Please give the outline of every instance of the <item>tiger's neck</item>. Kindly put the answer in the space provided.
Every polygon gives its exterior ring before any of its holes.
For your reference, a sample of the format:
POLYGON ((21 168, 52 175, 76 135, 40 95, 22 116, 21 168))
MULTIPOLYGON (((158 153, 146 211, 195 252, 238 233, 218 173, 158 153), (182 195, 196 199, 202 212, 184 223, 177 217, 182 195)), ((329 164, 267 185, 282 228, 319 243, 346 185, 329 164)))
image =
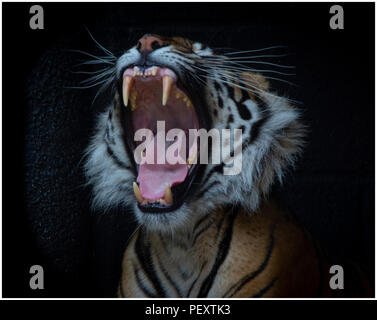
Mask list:
POLYGON ((236 208, 223 208, 209 213, 197 220, 190 231, 171 234, 141 230, 142 236, 145 244, 149 245, 155 259, 154 263, 161 269, 169 270, 169 277, 173 283, 177 284, 174 290, 177 291, 170 293, 174 296, 197 296, 204 295, 194 283, 202 281, 206 277, 215 264, 217 257, 217 253, 216 248, 222 246, 224 241, 229 241, 225 246, 229 246, 231 239, 232 225, 236 212, 236 208))
POLYGON ((214 241, 223 234, 223 225, 229 216, 236 210, 230 206, 225 208, 220 208, 214 211, 207 213, 200 217, 189 227, 177 231, 164 233, 158 232, 148 232, 151 241, 157 238, 160 240, 163 247, 169 250, 177 250, 175 251, 183 250, 186 255, 192 251, 196 252, 201 249, 211 244, 208 243, 207 239, 213 239, 214 241))

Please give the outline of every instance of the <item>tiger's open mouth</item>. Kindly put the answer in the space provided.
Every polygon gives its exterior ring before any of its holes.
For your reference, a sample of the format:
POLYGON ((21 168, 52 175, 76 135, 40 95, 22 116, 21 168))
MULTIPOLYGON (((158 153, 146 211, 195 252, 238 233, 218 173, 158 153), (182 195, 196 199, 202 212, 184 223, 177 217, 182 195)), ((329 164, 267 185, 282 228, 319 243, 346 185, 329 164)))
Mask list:
POLYGON ((195 159, 198 159, 199 150, 190 150, 189 129, 199 129, 199 122, 195 108, 189 96, 179 84, 180 82, 175 72, 168 68, 155 66, 147 68, 135 66, 126 69, 123 74, 122 81, 122 97, 126 112, 126 140, 129 149, 132 153, 137 173, 137 178, 133 185, 134 194, 138 202, 139 208, 145 212, 165 212, 173 210, 181 206, 194 179, 197 165, 195 159), (139 163, 135 162, 134 154, 138 146, 144 141, 134 141, 135 133, 140 129, 148 129, 153 133, 153 137, 146 144, 146 149, 142 151, 141 157, 146 157, 145 152, 152 150, 152 161, 139 163), (165 141, 165 134, 172 129, 179 129, 186 134, 180 139, 172 141, 165 141), (179 163, 172 164, 167 160, 169 151, 168 150, 173 143, 179 148, 174 156, 181 156, 179 163), (163 121, 165 126, 163 138, 164 144, 158 137, 158 121, 163 121), (165 155, 163 162, 157 160, 157 155, 165 155))

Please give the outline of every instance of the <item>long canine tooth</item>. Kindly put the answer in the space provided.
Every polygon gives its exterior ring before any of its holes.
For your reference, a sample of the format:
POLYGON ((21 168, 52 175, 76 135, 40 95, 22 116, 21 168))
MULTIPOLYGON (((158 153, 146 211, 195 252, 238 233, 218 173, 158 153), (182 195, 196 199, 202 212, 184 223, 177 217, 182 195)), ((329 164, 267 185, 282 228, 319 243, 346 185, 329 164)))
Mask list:
POLYGON ((133 78, 130 76, 125 76, 123 80, 122 90, 123 98, 124 105, 127 106, 128 104, 128 102, 130 90, 132 86, 133 78))
POLYGON ((133 182, 133 188, 136 199, 137 199, 138 203, 142 204, 142 203, 144 200, 142 196, 139 188, 136 182, 133 182))
POLYGON ((187 160, 187 164, 191 166, 194 162, 196 159, 196 151, 194 151, 189 157, 187 160))
POLYGON ((167 102, 168 98, 170 94, 172 83, 174 82, 173 78, 168 75, 164 75, 166 76, 163 76, 163 90, 162 105, 165 106, 167 102))
POLYGON ((165 191, 165 197, 164 197, 166 204, 170 205, 173 201, 173 197, 171 189, 169 184, 166 184, 165 191))

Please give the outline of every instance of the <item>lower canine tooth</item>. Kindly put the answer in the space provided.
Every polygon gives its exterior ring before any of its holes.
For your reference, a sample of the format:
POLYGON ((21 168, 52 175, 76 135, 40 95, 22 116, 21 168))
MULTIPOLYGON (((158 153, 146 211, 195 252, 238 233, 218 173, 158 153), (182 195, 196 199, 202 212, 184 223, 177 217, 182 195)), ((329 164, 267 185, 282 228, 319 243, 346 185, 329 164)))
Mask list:
POLYGON ((187 164, 191 166, 195 161, 196 159, 196 152, 192 153, 194 154, 191 154, 187 160, 187 164))
POLYGON ((132 86, 133 78, 130 76, 125 76, 123 80, 122 90, 123 98, 124 105, 127 106, 128 104, 128 102, 130 90, 132 86))
POLYGON ((133 188, 135 196, 138 202, 139 203, 141 204, 144 200, 142 196, 139 188, 136 182, 133 182, 133 188))
POLYGON ((174 82, 173 78, 167 75, 163 76, 163 90, 162 101, 162 105, 165 106, 167 102, 171 89, 172 83, 174 82))
POLYGON ((165 200, 166 204, 170 205, 173 201, 173 197, 171 189, 169 184, 166 184, 165 191, 165 200))

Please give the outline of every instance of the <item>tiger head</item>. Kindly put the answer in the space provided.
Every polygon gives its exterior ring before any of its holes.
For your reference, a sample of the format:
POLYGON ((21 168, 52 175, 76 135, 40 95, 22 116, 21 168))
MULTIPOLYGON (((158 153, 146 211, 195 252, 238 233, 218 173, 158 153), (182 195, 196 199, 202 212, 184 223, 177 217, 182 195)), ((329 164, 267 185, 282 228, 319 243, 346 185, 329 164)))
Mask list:
MULTIPOLYGON (((139 223, 152 230, 178 230, 196 222, 203 214, 226 205, 241 205, 251 212, 257 210, 261 198, 267 195, 274 180, 281 180, 285 168, 293 163, 302 143, 303 129, 298 120, 299 114, 289 103, 288 99, 277 96, 269 91, 269 84, 261 74, 253 72, 231 56, 217 53, 208 46, 179 37, 165 37, 149 34, 144 36, 130 49, 110 63, 109 80, 115 87, 113 101, 99 118, 96 131, 87 150, 86 173, 89 182, 93 187, 93 206, 102 209, 113 207, 132 207, 139 223), (136 150, 143 142, 148 150, 162 151, 157 142, 157 121, 164 122, 166 132, 176 127, 186 133, 191 129, 241 130, 242 168, 237 174, 224 174, 231 164, 222 160, 218 163, 211 162, 211 149, 208 164, 200 163, 199 156, 207 146, 201 146, 194 152, 190 152, 184 137, 180 142, 171 139, 167 146, 174 142, 188 153, 183 156, 184 163, 142 163, 135 160, 143 158, 144 151, 136 150), (137 131, 147 129, 156 134, 148 141, 135 139, 137 131)), ((162 149, 163 155, 168 150, 162 149)))

